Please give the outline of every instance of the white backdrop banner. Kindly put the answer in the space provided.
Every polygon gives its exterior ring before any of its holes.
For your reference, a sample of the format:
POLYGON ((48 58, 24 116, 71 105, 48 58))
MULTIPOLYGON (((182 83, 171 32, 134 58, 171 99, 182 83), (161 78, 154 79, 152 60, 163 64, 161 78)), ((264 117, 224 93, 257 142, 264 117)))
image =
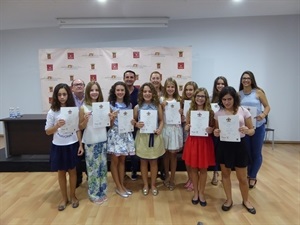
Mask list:
POLYGON ((133 70, 137 75, 137 80, 134 85, 139 86, 148 81, 152 71, 159 71, 163 76, 163 85, 166 78, 171 77, 175 78, 178 84, 180 92, 181 92, 185 83, 191 80, 192 68, 192 54, 191 47, 148 47, 140 48, 92 48, 86 49, 82 48, 78 49, 39 49, 40 74, 42 97, 42 109, 44 113, 49 110, 54 88, 58 83, 66 83, 70 85, 73 79, 82 79, 86 84, 90 81, 96 81, 100 84, 105 100, 107 100, 109 91, 111 87, 115 82, 123 80, 123 73, 127 70, 133 70))

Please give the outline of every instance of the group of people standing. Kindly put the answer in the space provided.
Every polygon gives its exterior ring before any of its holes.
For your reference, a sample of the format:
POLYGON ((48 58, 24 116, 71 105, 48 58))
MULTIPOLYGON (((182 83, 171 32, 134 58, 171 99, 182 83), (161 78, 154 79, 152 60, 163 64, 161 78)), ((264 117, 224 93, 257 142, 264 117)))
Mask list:
POLYGON ((193 81, 185 83, 181 97, 176 80, 172 78, 167 78, 162 86, 162 74, 157 71, 151 72, 150 81, 143 84, 138 88, 134 86, 137 74, 129 70, 124 73, 123 80, 113 84, 109 92, 108 101, 110 105, 110 127, 93 127, 92 103, 104 101, 101 88, 98 82, 92 81, 86 85, 82 80, 78 79, 73 81, 70 88, 67 84, 58 84, 54 89, 51 107, 47 115, 45 130, 47 135, 53 135, 53 139, 50 156, 51 170, 58 171, 58 178, 62 199, 58 207, 59 211, 63 211, 70 202, 73 208, 80 206, 75 194, 76 184, 76 167, 78 163, 78 157, 85 153, 85 157, 88 180, 88 193, 90 200, 96 204, 101 204, 107 200, 107 154, 110 154, 110 170, 116 186, 115 192, 123 198, 128 198, 133 192, 124 186, 125 168, 125 157, 130 155, 132 166, 132 179, 136 180, 139 162, 143 184, 142 193, 145 197, 150 191, 154 197, 159 194, 156 183, 159 167, 163 167, 165 175, 163 183, 170 191, 176 189, 175 176, 177 164, 177 153, 183 150, 182 157, 186 165, 188 180, 185 185, 187 189, 193 191, 192 204, 206 207, 205 190, 208 167, 213 166, 214 170, 211 184, 218 185, 219 167, 221 168, 222 179, 226 200, 221 207, 223 211, 229 211, 233 205, 230 176, 232 169, 235 169, 242 197, 242 204, 252 215, 257 212, 248 199, 249 188, 255 187, 257 180, 257 174, 262 163, 262 148, 265 130, 264 126, 266 117, 271 109, 263 90, 257 86, 254 75, 251 71, 245 71, 240 78, 240 85, 238 93, 233 87, 229 86, 226 78, 222 76, 216 78, 214 83, 212 97, 209 96, 207 89, 200 87, 193 81), (240 141, 236 142, 226 141, 220 141, 222 131, 219 126, 218 116, 238 115, 240 141), (79 107, 79 125, 77 131, 67 135, 60 134, 60 128, 65 125, 65 120, 59 116, 61 107, 75 107, 79 107), (190 134, 190 129, 196 124, 192 124, 192 113, 208 113, 208 126, 205 130, 206 136, 194 136, 190 134), (134 131, 120 134, 118 130, 118 113, 126 109, 133 109, 133 118, 130 123, 134 126, 134 131), (152 110, 157 116, 156 129, 151 133, 144 133, 140 131, 145 125, 141 118, 141 113, 146 110, 152 110), (168 124, 166 109, 177 102, 181 105, 178 111, 180 119, 179 124, 168 124), (247 107, 256 107, 255 124, 252 124, 253 119, 247 107), (69 172, 70 194, 68 199, 66 175, 69 172), (219 110, 213 110, 210 103, 217 103, 219 110), (85 88, 84 94, 80 96, 75 94, 79 89, 82 93, 85 88), (150 186, 148 182, 148 168, 150 168, 150 186), (191 104, 186 108, 185 100, 191 104))

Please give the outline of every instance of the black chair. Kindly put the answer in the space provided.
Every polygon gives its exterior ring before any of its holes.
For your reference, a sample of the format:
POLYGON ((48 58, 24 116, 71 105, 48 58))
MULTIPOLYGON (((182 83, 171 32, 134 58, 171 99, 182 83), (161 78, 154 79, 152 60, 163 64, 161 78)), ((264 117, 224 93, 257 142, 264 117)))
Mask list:
POLYGON ((265 142, 268 138, 268 132, 272 132, 272 150, 274 150, 274 136, 275 130, 274 128, 270 128, 269 125, 268 116, 266 116, 265 119, 266 119, 265 126, 265 142))

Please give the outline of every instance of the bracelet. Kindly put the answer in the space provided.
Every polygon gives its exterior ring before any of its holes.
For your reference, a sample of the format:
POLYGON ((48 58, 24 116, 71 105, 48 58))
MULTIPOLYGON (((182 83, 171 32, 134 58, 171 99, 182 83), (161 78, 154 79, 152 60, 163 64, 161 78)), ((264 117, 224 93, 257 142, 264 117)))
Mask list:
POLYGON ((265 115, 266 118, 267 114, 263 112, 261 113, 265 115))

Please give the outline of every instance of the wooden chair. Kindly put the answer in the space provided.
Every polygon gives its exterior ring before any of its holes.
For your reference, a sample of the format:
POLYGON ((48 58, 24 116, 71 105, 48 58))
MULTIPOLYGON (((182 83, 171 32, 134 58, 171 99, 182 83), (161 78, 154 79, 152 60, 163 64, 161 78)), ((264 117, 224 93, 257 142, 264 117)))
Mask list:
POLYGON ((268 116, 266 116, 265 119, 266 119, 265 128, 265 141, 268 140, 268 133, 271 132, 272 132, 272 150, 274 150, 274 136, 275 130, 274 128, 270 128, 269 125, 268 116))

